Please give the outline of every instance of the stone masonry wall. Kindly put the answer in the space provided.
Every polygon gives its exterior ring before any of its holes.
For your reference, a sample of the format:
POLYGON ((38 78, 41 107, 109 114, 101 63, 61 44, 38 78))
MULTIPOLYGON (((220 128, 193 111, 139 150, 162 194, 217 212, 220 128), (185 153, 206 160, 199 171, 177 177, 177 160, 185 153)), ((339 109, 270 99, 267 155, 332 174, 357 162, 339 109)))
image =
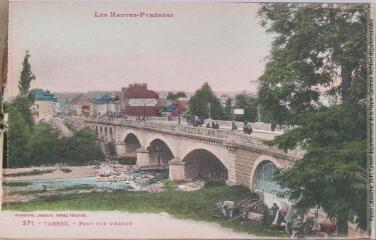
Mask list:
POLYGON ((236 152, 235 169, 236 167, 236 184, 238 185, 242 185, 246 187, 250 187, 251 170, 252 170, 254 163, 256 160, 261 154, 241 149, 237 149, 236 152))

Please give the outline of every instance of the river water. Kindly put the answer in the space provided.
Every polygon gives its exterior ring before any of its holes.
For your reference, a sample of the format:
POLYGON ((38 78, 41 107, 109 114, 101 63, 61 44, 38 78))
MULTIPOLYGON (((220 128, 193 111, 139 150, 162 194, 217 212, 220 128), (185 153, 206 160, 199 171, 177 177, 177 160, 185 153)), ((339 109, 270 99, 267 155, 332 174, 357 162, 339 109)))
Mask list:
POLYGON ((18 186, 9 185, 5 184, 4 187, 4 191, 7 193, 18 192, 22 191, 23 192, 29 191, 42 190, 46 187, 48 191, 49 190, 59 189, 67 187, 81 186, 84 185, 90 187, 97 188, 118 189, 129 190, 130 188, 129 184, 114 182, 103 182, 97 181, 97 177, 86 177, 82 178, 75 178, 53 179, 45 179, 25 181, 8 181, 11 183, 17 182, 18 183, 22 183, 18 186), (26 185, 22 185, 23 182, 26 185))
POLYGON ((88 188, 97 189, 124 190, 141 190, 145 187, 151 184, 160 182, 160 180, 168 178, 168 172, 164 171, 144 171, 136 170, 122 173, 114 173, 110 178, 96 176, 98 177, 66 178, 38 179, 24 180, 20 181, 10 180, 3 182, 3 189, 5 193, 22 192, 26 192, 42 190, 62 190, 66 188, 74 189, 75 186, 78 189, 88 188))

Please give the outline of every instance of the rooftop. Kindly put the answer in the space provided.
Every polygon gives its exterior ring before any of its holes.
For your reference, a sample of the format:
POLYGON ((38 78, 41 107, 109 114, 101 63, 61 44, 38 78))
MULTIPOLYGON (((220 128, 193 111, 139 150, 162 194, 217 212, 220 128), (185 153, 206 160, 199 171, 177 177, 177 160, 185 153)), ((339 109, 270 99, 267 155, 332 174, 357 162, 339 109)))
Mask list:
POLYGON ((126 98, 151 98, 158 99, 159 97, 158 93, 154 92, 156 91, 149 90, 147 89, 147 85, 145 84, 130 84, 128 88, 122 88, 124 89, 123 96, 126 98))
POLYGON ((94 99, 93 103, 97 105, 107 104, 111 102, 112 101, 112 97, 108 95, 104 95, 99 98, 95 99, 94 99))
POLYGON ((52 92, 51 94, 50 91, 41 89, 32 89, 30 93, 33 100, 38 101, 52 101, 57 102, 57 99, 52 92))

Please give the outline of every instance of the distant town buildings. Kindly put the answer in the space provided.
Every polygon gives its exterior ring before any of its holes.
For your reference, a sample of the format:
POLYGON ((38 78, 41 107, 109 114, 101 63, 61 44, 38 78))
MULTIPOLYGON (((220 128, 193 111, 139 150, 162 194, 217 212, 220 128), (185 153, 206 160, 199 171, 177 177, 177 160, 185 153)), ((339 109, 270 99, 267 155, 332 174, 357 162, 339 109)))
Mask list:
POLYGON ((94 100, 93 103, 93 116, 98 117, 108 116, 115 117, 119 116, 120 110, 120 103, 119 96, 115 96, 113 97, 109 95, 104 95, 99 98, 94 100))
POLYGON ((120 92, 114 91, 95 91, 84 93, 56 93, 60 100, 55 102, 55 111, 59 115, 63 115, 67 114, 72 116, 87 117, 112 117, 135 116, 171 116, 173 117, 185 115, 189 109, 189 98, 180 98, 176 100, 170 100, 166 99, 166 93, 161 97, 158 92, 148 89, 146 84, 131 84, 127 87, 123 87, 120 92))
POLYGON ((90 98, 85 95, 81 94, 72 99, 69 105, 69 110, 68 114, 75 116, 83 116, 87 117, 92 116, 93 108, 93 104, 90 99, 90 98))
POLYGON ((35 89, 30 92, 33 103, 31 109, 31 111, 34 121, 38 122, 41 121, 51 121, 57 111, 58 106, 58 102, 56 97, 51 93, 47 90, 37 89, 35 89))

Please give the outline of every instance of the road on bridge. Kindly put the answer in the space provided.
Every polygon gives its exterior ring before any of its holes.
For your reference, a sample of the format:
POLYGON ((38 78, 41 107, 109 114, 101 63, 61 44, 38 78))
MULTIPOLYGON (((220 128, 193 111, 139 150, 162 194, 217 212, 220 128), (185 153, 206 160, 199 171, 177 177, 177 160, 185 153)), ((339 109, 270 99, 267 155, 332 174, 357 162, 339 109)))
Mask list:
MULTIPOLYGON (((279 131, 270 131, 259 129, 254 128, 252 133, 251 135, 255 137, 267 140, 271 140, 275 138, 277 136, 283 134, 283 132, 279 131)), ((151 122, 167 124, 174 125, 178 125, 178 122, 175 118, 173 121, 169 121, 164 118, 161 118, 155 117, 150 120, 145 121, 147 122, 151 122)), ((219 129, 227 130, 231 130, 231 121, 227 121, 227 122, 219 126, 221 128, 219 129)), ((243 133, 243 124, 238 123, 237 121, 237 125, 238 129, 234 131, 238 133, 243 133)), ((190 126, 187 122, 182 119, 181 121, 181 125, 190 126)), ((129 117, 126 119, 132 120, 136 120, 136 117, 129 117)), ((198 128, 206 128, 205 125, 201 125, 203 126, 198 126, 198 128)))

